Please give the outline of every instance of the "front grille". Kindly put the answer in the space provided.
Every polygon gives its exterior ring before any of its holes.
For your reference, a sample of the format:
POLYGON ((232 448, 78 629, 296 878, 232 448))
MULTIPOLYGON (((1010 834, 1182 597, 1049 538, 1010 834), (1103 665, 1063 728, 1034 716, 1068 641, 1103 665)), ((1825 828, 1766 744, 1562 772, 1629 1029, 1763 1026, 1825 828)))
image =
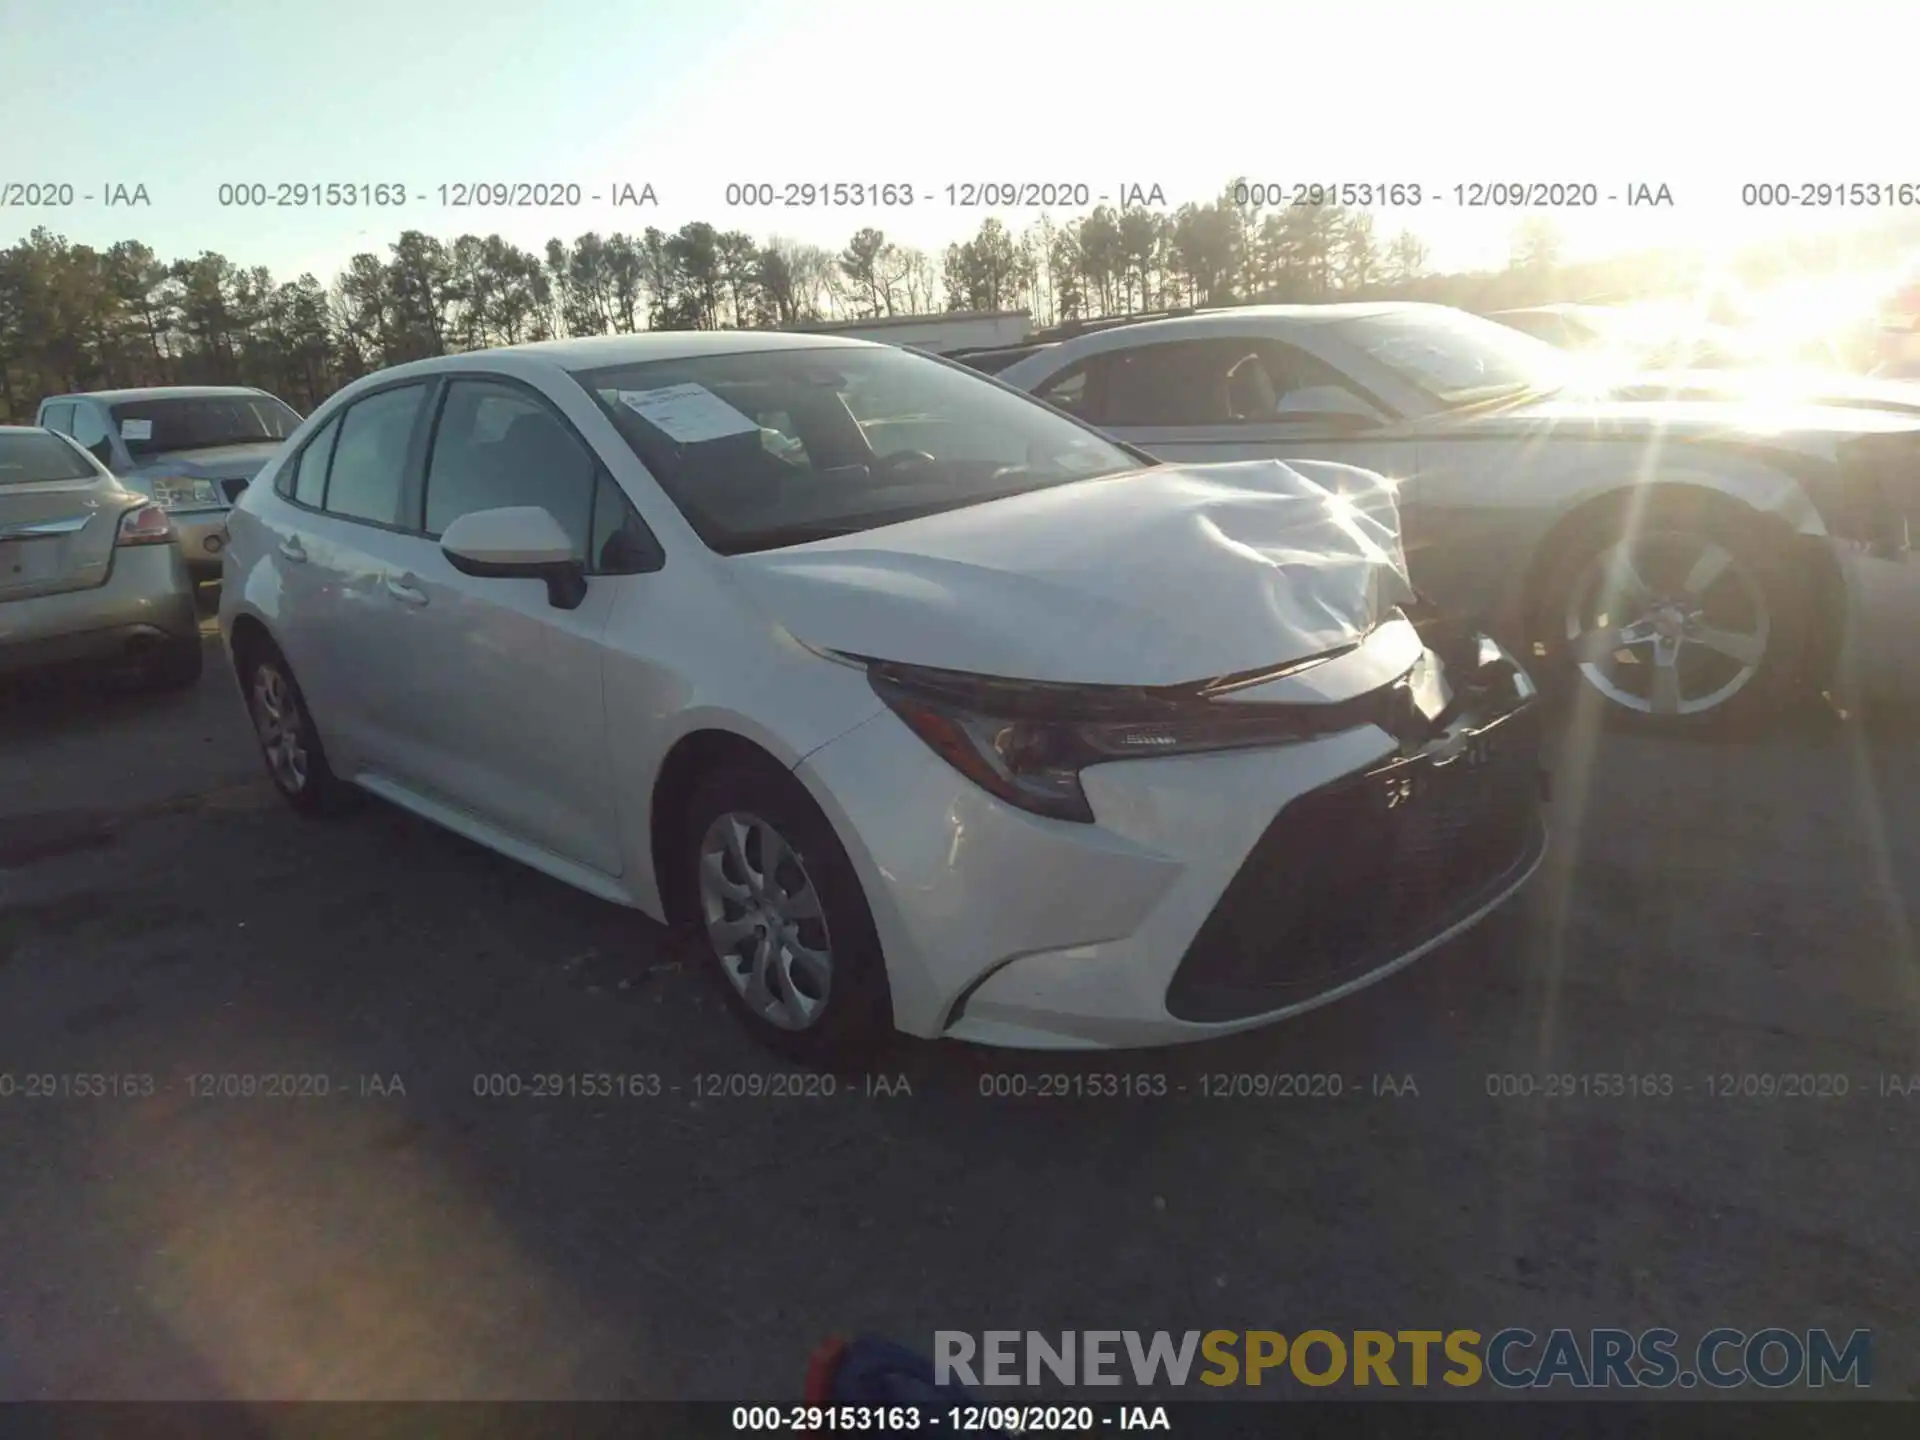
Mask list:
POLYGON ((1170 1014, 1191 1022, 1219 1022, 1284 1008, 1378 968, 1460 922, 1496 897, 1532 864, 1545 840, 1538 812, 1542 793, 1537 718, 1531 705, 1475 731, 1451 760, 1435 748, 1336 781, 1289 803, 1263 834, 1183 957, 1166 996, 1170 1014))

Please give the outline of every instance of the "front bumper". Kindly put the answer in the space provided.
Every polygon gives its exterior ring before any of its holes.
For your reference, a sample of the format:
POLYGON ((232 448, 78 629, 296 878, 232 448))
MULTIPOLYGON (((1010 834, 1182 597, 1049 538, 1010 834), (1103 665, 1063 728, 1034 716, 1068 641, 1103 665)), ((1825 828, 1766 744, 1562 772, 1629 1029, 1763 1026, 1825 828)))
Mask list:
POLYGON ((1920 702, 1920 557, 1911 552, 1874 554, 1857 544, 1826 538, 1818 542, 1831 549, 1844 597, 1844 621, 1833 679, 1839 693, 1850 698, 1920 702))
POLYGON ((887 958, 897 1026, 910 1034, 1034 1048, 1099 1048, 1202 1039, 1273 1022, 1339 998, 1389 974, 1481 919, 1527 880, 1545 849, 1532 687, 1505 653, 1488 643, 1468 666, 1454 665, 1458 707, 1439 731, 1412 742, 1372 723, 1285 747, 1122 761, 1082 772, 1096 824, 1050 821, 1001 804, 957 774, 888 711, 815 753, 796 772, 827 810, 862 880, 887 958))
POLYGON ((72 663, 111 663, 136 658, 151 645, 198 640, 198 621, 185 562, 176 545, 149 545, 116 549, 107 580, 100 586, 0 603, 0 673, 13 674, 72 663))
POLYGON ((214 580, 220 578, 223 552, 227 541, 228 508, 223 507, 218 509, 169 511, 169 515, 179 536, 179 547, 194 581, 214 580))

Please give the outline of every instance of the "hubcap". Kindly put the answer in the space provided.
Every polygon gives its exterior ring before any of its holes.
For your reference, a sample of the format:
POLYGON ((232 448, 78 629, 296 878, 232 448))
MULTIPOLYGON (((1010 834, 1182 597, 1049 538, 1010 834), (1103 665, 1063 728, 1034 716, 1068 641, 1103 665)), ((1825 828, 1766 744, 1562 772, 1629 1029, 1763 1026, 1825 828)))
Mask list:
POLYGON ((754 1013, 782 1029, 801 1031, 817 1022, 829 999, 833 967, 831 943, 818 893, 799 856, 769 821, 747 812, 727 812, 709 825, 699 851, 699 892, 705 926, 712 948, 731 984, 754 1013))
POLYGON ((1689 532, 1660 531, 1624 539, 1591 560, 1571 589, 1564 624, 1568 647, 1587 683, 1615 704, 1647 715, 1700 714, 1725 704, 1754 680, 1764 661, 1770 636, 1770 616, 1763 590, 1746 565, 1716 540, 1689 532))
POLYGON ((285 678, 273 664, 262 664, 256 669, 252 689, 252 711, 257 734, 268 768, 277 785, 290 794, 303 792, 308 778, 308 754, 304 739, 304 719, 285 678))

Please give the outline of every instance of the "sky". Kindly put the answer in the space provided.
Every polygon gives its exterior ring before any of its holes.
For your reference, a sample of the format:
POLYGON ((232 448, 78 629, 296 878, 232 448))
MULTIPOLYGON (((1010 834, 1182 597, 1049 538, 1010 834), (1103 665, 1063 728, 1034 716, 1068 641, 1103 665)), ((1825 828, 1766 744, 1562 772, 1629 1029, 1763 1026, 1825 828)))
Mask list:
MULTIPOLYGON (((1920 182, 1911 115, 1911 71, 1920 7, 1900 4, 1517 4, 1482 1, 1323 4, 1029 0, 1024 3, 678 0, 552 6, 488 0, 132 0, 0 0, 0 94, 10 118, 0 183, 72 184, 72 207, 0 209, 0 246, 42 224, 78 243, 142 239, 166 259, 212 249, 288 280, 307 270, 329 281, 355 251, 384 249, 400 231, 499 233, 519 244, 695 220, 839 247, 863 224, 936 254, 993 212, 948 205, 945 187, 984 181, 1087 183, 1095 195, 1158 185, 1170 205, 1214 197, 1226 181, 1418 183, 1427 203, 1375 215, 1378 232, 1414 229, 1441 270, 1504 264, 1522 212, 1461 207, 1453 187, 1491 181, 1593 182, 1604 203, 1554 215, 1570 259, 1673 243, 1725 248, 1784 229, 1859 223, 1863 212, 1743 208, 1743 183, 1920 182), (728 182, 904 182, 917 198, 909 209, 753 209, 725 204, 728 182), (398 182, 409 201, 387 210, 222 206, 221 185, 398 182), (579 184, 580 206, 510 210, 443 207, 439 186, 493 181, 579 184), (1639 183, 1671 190, 1671 208, 1627 208, 1624 194, 1639 183), (606 200, 619 185, 652 186, 658 205, 614 208, 606 200), (150 205, 107 208, 100 200, 113 185, 145 186, 150 205)), ((1038 212, 1000 211, 1016 227, 1038 212)))

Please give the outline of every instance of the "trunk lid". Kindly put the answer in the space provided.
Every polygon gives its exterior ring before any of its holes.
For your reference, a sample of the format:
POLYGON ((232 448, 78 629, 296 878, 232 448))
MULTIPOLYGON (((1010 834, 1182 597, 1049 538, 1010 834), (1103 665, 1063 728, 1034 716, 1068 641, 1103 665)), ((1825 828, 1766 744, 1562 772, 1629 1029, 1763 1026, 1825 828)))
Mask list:
POLYGON ((37 596, 96 587, 105 582, 110 568, 120 515, 140 501, 105 475, 76 479, 0 483, 0 602, 29 599, 37 596))

